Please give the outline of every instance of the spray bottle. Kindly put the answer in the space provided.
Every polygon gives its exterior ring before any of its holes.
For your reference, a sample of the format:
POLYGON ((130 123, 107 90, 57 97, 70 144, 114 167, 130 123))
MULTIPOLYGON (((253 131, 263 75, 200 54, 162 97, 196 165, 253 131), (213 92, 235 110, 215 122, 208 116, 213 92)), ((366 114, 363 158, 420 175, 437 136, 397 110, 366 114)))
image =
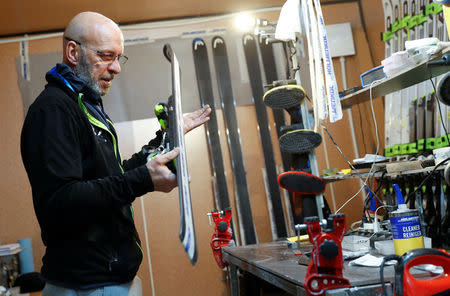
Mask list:
POLYGON ((395 253, 400 256, 406 252, 413 249, 424 248, 424 242, 422 234, 419 214, 417 210, 408 209, 407 205, 404 202, 403 197, 398 184, 393 184, 394 189, 397 197, 397 201, 398 209, 394 211, 390 212, 390 221, 392 229, 395 253))

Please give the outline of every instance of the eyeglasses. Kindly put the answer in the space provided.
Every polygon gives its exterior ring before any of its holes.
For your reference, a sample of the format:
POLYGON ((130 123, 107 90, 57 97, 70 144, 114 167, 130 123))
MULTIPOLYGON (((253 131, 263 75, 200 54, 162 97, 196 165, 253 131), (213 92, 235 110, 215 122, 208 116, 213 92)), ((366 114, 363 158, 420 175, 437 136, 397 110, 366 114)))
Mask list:
POLYGON ((75 43, 88 49, 96 53, 105 63, 110 64, 114 62, 117 59, 121 65, 123 65, 128 61, 128 57, 124 55, 118 55, 111 53, 101 51, 91 48, 80 42, 70 38, 66 37, 64 37, 66 40, 75 42, 75 43))

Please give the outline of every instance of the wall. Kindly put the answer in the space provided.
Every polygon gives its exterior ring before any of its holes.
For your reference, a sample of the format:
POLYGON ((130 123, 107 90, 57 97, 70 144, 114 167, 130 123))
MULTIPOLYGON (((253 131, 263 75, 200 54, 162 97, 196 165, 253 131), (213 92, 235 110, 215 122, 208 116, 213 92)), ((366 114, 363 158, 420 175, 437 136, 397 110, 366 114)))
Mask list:
MULTIPOLYGON (((186 136, 197 237, 199 249, 199 260, 195 268, 190 265, 178 239, 178 199, 176 189, 169 194, 151 193, 135 201, 133 205, 135 211, 136 223, 141 239, 145 242, 144 213, 148 232, 149 255, 146 242, 143 246, 145 256, 139 274, 143 282, 144 295, 152 295, 151 276, 152 270, 154 286, 157 295, 174 295, 182 292, 186 295, 228 295, 224 274, 216 266, 209 247, 209 240, 213 230, 208 224, 206 213, 214 208, 205 134, 205 130, 201 128, 186 136), (151 271, 148 261, 150 253, 151 271)), ((21 160, 19 148, 20 132, 23 120, 23 108, 21 96, 17 85, 18 77, 14 60, 19 56, 19 44, 13 43, 0 45, 0 86, 2 90, 0 97, 0 152, 0 193, 2 204, 0 212, 0 239, 2 243, 11 243, 25 237, 32 237, 36 270, 40 269, 44 248, 40 239, 39 228, 32 208, 31 191, 21 160)), ((348 87, 359 85, 359 74, 376 65, 383 51, 376 37, 382 29, 382 10, 380 1, 362 1, 369 39, 369 43, 362 27, 357 2, 322 6, 326 24, 351 22, 357 56, 346 58, 348 87), (370 55, 374 56, 374 63, 369 59, 370 55)), ((250 191, 253 215, 260 242, 272 241, 261 169, 264 165, 259 142, 254 107, 242 106, 237 109, 250 191)), ((374 152, 376 143, 369 102, 352 107, 358 146, 361 155, 374 152)), ((142 129, 156 128, 152 121, 135 121, 130 125, 122 124, 118 127, 123 157, 129 155, 148 139, 142 136, 142 129)), ((327 185, 326 197, 333 212, 361 187, 356 179, 327 185), (333 200, 331 190, 335 193, 333 200)), ((344 110, 344 119, 335 124, 324 123, 348 159, 353 159, 354 152, 349 137, 348 116, 344 110)), ((326 167, 324 150, 327 151, 330 167, 343 168, 348 167, 327 136, 323 133, 323 144, 316 151, 320 171, 326 167)), ((30 41, 30 55, 57 52, 61 42, 60 38, 30 41)), ((230 194, 233 199, 234 186, 223 124, 219 111, 220 130, 230 194)), ((360 219, 362 200, 359 195, 343 211, 348 217, 347 224, 360 219)), ((374 99, 374 106, 382 148, 384 120, 383 103, 381 99, 374 99)), ((334 59, 334 63, 339 89, 342 89, 339 60, 334 59)), ((281 165, 279 151, 275 148, 277 164, 281 165)), ((276 19, 278 14, 272 14, 269 18, 276 19)), ((274 147, 278 145, 274 136, 274 147)))

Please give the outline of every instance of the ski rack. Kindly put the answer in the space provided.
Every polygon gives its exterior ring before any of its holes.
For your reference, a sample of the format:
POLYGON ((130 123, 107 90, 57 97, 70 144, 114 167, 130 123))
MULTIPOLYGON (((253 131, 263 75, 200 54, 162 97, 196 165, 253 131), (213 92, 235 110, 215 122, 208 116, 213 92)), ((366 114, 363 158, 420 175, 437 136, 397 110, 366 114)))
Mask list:
MULTIPOLYGON (((308 107, 305 99, 304 102, 301 104, 302 122, 305 129, 312 129, 313 123, 309 120, 308 111, 308 107)), ((313 175, 320 176, 320 173, 318 168, 317 159, 315 152, 312 149, 308 154, 311 172, 313 175)), ((299 65, 297 57, 297 52, 291 56, 292 69, 294 69, 294 77, 297 85, 301 85, 300 73, 299 69, 299 65)), ((271 42, 271 36, 274 36, 274 33, 270 30, 266 32, 261 29, 269 26, 273 27, 272 23, 265 26, 256 26, 255 34, 261 38, 266 36, 267 42, 271 42), (263 32, 262 36, 259 35, 259 31, 263 32)), ((320 220, 324 219, 323 209, 324 205, 323 195, 322 193, 315 196, 316 207, 318 216, 320 220)), ((294 46, 297 46, 298 42, 296 42, 294 46)), ((299 15, 301 12, 299 9, 299 15)), ((276 40, 275 42, 281 42, 276 40)), ((304 31, 303 29, 299 31, 304 31)), ((261 22, 264 24, 264 21, 261 22)))
MULTIPOLYGON (((312 129, 313 123, 309 120, 308 111, 308 107, 305 99, 301 105, 302 119, 305 129, 312 129)), ((309 160, 310 164, 311 172, 313 175, 320 176, 320 173, 318 167, 316 154, 315 154, 314 150, 311 150, 308 155, 309 160)), ((321 193, 317 195, 316 194, 315 198, 318 216, 320 220, 324 219, 323 211, 324 205, 323 197, 323 193, 321 193)), ((292 63, 293 69, 296 69, 294 76, 296 80, 298 85, 301 85, 300 76, 299 66, 296 53, 292 57, 292 63)))

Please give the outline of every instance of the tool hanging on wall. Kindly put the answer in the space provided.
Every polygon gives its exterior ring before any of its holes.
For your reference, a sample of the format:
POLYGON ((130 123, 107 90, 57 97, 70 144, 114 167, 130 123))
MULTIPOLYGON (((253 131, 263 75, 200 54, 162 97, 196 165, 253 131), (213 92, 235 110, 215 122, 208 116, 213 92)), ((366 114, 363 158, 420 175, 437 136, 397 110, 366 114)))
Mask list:
MULTIPOLYGON (((293 79, 295 75, 295 71, 298 71, 298 65, 294 66, 293 59, 295 59, 296 51, 295 45, 292 41, 283 43, 287 58, 288 66, 288 80, 276 80, 265 86, 274 87, 266 92, 263 97, 264 103, 273 109, 283 109, 288 112, 290 119, 290 125, 280 127, 280 138, 279 142, 281 151, 291 154, 290 168, 299 171, 311 172, 310 162, 308 152, 320 144, 321 140, 320 134, 315 133, 311 130, 304 129, 304 123, 302 110, 301 106, 304 102, 306 95, 304 90, 301 86, 297 85, 297 81, 293 79), (308 136, 312 135, 314 144, 311 144, 308 136), (306 142, 308 144, 306 149, 300 144, 306 142), (294 141, 299 139, 303 142, 294 141), (316 139, 318 134, 319 140, 316 139)), ((291 194, 290 201, 293 207, 292 211, 294 223, 302 223, 305 216, 312 216, 317 215, 317 207, 314 201, 315 196, 310 194, 308 195, 302 195, 295 193, 291 194)))
POLYGON ((304 89, 300 86, 293 84, 288 84, 284 85, 278 86, 271 89, 264 94, 263 99, 264 103, 268 106, 275 109, 282 108, 288 109, 288 108, 296 106, 302 103, 305 97, 305 93, 304 89))
MULTIPOLYGON (((212 217, 215 225, 215 230, 212 236, 210 244, 213 252, 214 257, 219 267, 223 269, 229 265, 228 263, 223 261, 222 252, 222 247, 226 246, 233 245, 232 236, 231 222, 232 216, 232 212, 231 208, 228 208, 223 211, 213 210, 207 214, 210 217, 212 217)), ((211 219, 210 222, 211 225, 211 219)))
POLYGON ((317 176, 305 172, 292 170, 283 173, 278 176, 278 182, 281 187, 289 191, 304 194, 319 194, 324 192, 325 188, 325 183, 323 179, 317 176))
MULTIPOLYGON (((268 29, 258 27, 259 29, 255 29, 255 32, 259 32, 259 46, 262 60, 263 70, 265 77, 266 84, 263 86, 266 88, 274 87, 274 82, 285 77, 277 72, 277 67, 280 61, 275 61, 275 46, 282 45, 277 43, 281 43, 280 41, 273 38, 274 34, 268 33, 266 32, 271 32, 274 28, 274 26, 263 20, 257 20, 257 23, 262 24, 266 24, 271 27, 268 29)), ((284 203, 284 209, 286 217, 287 229, 291 236, 294 232, 294 223, 292 213, 291 194, 286 194, 282 191, 282 196, 284 203)), ((272 112, 274 120, 276 132, 278 139, 281 135, 280 127, 285 125, 285 112, 281 109, 272 109, 272 112)), ((285 172, 290 169, 291 158, 290 154, 280 150, 282 163, 282 168, 285 172)), ((280 64, 285 64, 285 61, 280 64)), ((295 79, 294 81, 291 83, 295 83, 295 79)))

